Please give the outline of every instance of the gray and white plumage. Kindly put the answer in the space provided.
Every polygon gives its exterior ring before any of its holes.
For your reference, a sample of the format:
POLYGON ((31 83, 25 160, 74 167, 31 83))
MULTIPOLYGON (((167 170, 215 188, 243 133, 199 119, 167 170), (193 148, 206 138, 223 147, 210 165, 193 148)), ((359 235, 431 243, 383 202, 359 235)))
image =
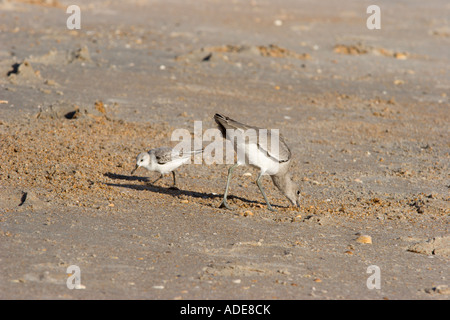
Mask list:
POLYGON ((221 114, 215 114, 214 118, 224 138, 228 139, 233 145, 234 149, 237 154, 237 163, 229 169, 226 188, 223 201, 221 205, 227 208, 230 208, 227 202, 227 195, 232 172, 236 166, 243 165, 249 165, 260 169, 260 173, 257 178, 256 182, 266 202, 269 209, 273 210, 259 181, 263 175, 270 175, 275 186, 285 195, 292 205, 298 206, 300 201, 300 192, 298 186, 293 183, 289 172, 292 156, 291 150, 286 143, 282 135, 276 131, 268 130, 244 124, 221 114), (240 135, 245 135, 248 139, 236 139, 240 135))
POLYGON ((159 172, 161 175, 158 180, 162 178, 164 174, 172 172, 174 184, 172 185, 176 185, 175 171, 174 170, 181 166, 189 161, 192 155, 202 152, 202 150, 198 150, 186 152, 178 152, 173 149, 169 147, 158 147, 146 152, 139 153, 136 159, 136 168, 130 173, 133 174, 140 167, 146 168, 147 170, 152 171, 159 172))
MULTIPOLYGON (((249 143, 256 143, 259 150, 280 163, 289 162, 292 156, 291 152, 282 135, 273 130, 269 130, 244 124, 220 114, 216 114, 214 118, 223 137, 227 137, 227 130, 231 130, 231 132, 235 130, 242 134, 246 134, 249 143), (270 141, 279 141, 278 150, 274 150, 274 147, 270 141), (265 130, 262 136, 259 133, 265 130)), ((233 144, 236 151, 238 147, 236 144, 238 139, 234 139, 233 144)))

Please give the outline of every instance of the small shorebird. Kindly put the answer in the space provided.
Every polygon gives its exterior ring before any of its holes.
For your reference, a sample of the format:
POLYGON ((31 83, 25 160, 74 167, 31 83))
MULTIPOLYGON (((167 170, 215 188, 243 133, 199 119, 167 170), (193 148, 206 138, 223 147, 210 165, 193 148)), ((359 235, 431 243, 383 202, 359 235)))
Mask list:
POLYGON ((202 150, 196 150, 191 152, 177 153, 170 147, 160 147, 151 150, 147 152, 143 152, 138 155, 136 161, 136 167, 132 170, 131 174, 133 174, 139 167, 143 167, 150 171, 155 171, 161 174, 159 178, 152 183, 154 183, 162 178, 166 173, 172 172, 173 178, 173 187, 176 188, 176 178, 174 170, 189 161, 192 155, 202 152, 202 150))
POLYGON ((223 200, 220 207, 231 209, 227 202, 228 191, 232 173, 235 168, 240 165, 248 165, 261 169, 256 182, 267 204, 269 210, 274 211, 268 200, 262 187, 260 181, 263 175, 270 175, 274 184, 286 197, 292 205, 299 206, 300 198, 300 191, 298 187, 292 180, 289 171, 290 164, 292 157, 291 152, 284 140, 277 132, 243 124, 221 114, 215 114, 214 118, 223 137, 229 140, 233 145, 234 149, 237 154, 237 162, 229 168, 226 187, 223 200), (249 141, 247 142, 243 139, 234 139, 240 135, 247 136, 249 141), (274 140, 277 144, 273 145, 274 140), (267 141, 271 141, 270 145, 267 141))

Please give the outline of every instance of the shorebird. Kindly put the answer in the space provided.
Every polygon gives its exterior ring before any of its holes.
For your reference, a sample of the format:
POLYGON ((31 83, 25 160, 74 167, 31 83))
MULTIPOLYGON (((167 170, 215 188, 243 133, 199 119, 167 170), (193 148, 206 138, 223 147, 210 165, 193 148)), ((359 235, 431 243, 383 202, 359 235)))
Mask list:
POLYGON ((143 167, 150 171, 155 171, 161 173, 160 177, 153 182, 154 183, 159 180, 163 178, 164 174, 172 172, 173 178, 173 188, 176 188, 176 180, 175 169, 176 169, 190 160, 191 155, 196 154, 202 152, 202 150, 195 150, 195 151, 179 153, 174 151, 171 147, 160 147, 151 150, 147 152, 143 152, 138 155, 136 159, 136 167, 132 170, 131 174, 133 174, 139 167, 143 167))
POLYGON ((290 202, 293 206, 299 206, 300 198, 300 191, 297 185, 293 182, 289 171, 292 155, 290 150, 283 137, 274 130, 263 129, 241 123, 221 114, 215 114, 214 118, 223 137, 231 142, 237 155, 237 162, 229 168, 226 187, 223 199, 220 207, 231 209, 227 202, 227 198, 229 186, 233 170, 238 166, 243 165, 248 165, 261 169, 256 181, 256 183, 266 202, 269 210, 274 211, 268 200, 262 187, 260 181, 263 175, 270 175, 274 184, 290 202), (248 142, 244 139, 239 139, 239 136, 248 136, 248 142))

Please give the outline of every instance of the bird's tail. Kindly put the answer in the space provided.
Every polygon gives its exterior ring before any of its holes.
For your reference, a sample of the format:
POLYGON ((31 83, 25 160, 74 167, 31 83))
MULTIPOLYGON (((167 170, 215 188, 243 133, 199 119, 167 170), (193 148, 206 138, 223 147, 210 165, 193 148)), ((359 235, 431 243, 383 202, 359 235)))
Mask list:
POLYGON ((203 152, 204 150, 204 148, 200 149, 194 150, 180 150, 180 151, 178 154, 175 150, 172 154, 178 157, 185 158, 192 157, 190 156, 195 155, 203 152))
POLYGON ((202 153, 204 150, 204 148, 200 149, 199 149, 191 151, 190 150, 190 154, 194 155, 197 154, 202 153))
POLYGON ((230 129, 233 130, 244 130, 244 131, 248 129, 258 129, 258 128, 241 123, 226 116, 218 113, 214 114, 214 119, 218 126, 218 128, 224 137, 226 137, 226 131, 230 129))

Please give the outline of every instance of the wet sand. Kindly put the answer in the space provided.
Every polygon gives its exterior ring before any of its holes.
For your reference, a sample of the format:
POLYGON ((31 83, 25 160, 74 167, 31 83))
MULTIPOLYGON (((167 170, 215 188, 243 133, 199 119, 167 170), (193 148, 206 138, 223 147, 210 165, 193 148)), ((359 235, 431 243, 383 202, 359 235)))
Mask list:
POLYGON ((381 5, 381 30, 366 29, 367 3, 348 1, 338 7, 331 1, 313 3, 298 1, 126 1, 92 1, 81 4, 81 30, 67 30, 67 1, 0 1, 0 297, 1 299, 449 299, 449 157, 450 34, 447 1, 412 1, 381 5), (171 189, 171 176, 152 184, 158 175, 141 169, 131 176, 136 154, 154 147, 177 144, 170 139, 174 129, 194 130, 194 121, 202 121, 203 131, 216 126, 212 118, 216 111, 253 126, 279 129, 294 153, 293 177, 302 189, 301 208, 293 209, 267 176, 262 184, 277 212, 269 212, 255 182, 258 172, 246 166, 236 169, 229 194, 233 211, 218 208, 224 191, 228 164, 189 164, 177 170, 179 190, 171 189), (82 290, 69 290, 66 285, 68 266, 80 267, 82 290), (381 289, 367 289, 368 266, 380 267, 381 289))

